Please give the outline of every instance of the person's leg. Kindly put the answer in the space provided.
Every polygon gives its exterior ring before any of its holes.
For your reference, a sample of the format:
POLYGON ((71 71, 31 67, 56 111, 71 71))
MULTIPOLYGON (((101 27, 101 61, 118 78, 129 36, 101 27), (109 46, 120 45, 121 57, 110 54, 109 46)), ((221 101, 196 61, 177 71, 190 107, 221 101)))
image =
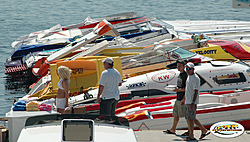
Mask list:
POLYGON ((188 125, 189 129, 189 137, 193 139, 194 137, 193 133, 194 129, 194 120, 190 119, 187 119, 188 123, 189 127, 188 125))
POLYGON ((100 114, 103 115, 111 115, 111 109, 112 105, 111 104, 113 100, 110 99, 106 100, 101 99, 100 106, 99 111, 100 109, 100 114))
POLYGON ((195 124, 200 128, 202 134, 206 134, 208 130, 203 126, 197 118, 195 118, 194 123, 195 124))
POLYGON ((112 103, 111 111, 111 115, 115 116, 116 104, 117 106, 118 100, 113 99, 114 101, 112 103))
POLYGON ((172 127, 168 130, 170 131, 174 133, 175 133, 177 125, 179 121, 179 116, 174 116, 172 127))
MULTIPOLYGON (((190 104, 185 104, 186 113, 185 114, 185 118, 187 122, 188 126, 189 138, 194 139, 193 131, 194 129, 194 120, 196 116, 196 113, 195 108, 191 110, 190 108, 190 104)), ((188 140, 188 138, 187 138, 183 140, 188 140)))
POLYGON ((175 133, 177 125, 179 121, 179 113, 178 109, 179 111, 178 100, 176 100, 174 105, 173 108, 173 115, 174 117, 172 126, 169 130, 170 132, 175 133))

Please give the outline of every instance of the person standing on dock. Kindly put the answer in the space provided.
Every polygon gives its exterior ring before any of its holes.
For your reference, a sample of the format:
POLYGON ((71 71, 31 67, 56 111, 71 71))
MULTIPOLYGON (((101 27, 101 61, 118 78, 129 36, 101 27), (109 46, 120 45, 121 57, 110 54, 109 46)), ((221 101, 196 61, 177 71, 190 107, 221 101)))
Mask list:
POLYGON ((186 83, 185 95, 183 100, 181 102, 182 106, 185 102, 185 110, 186 108, 185 114, 185 118, 187 122, 188 126, 188 133, 189 133, 188 137, 184 139, 185 141, 196 140, 194 137, 193 133, 194 129, 194 124, 196 124, 201 130, 201 135, 199 139, 201 139, 211 133, 200 123, 200 122, 196 117, 196 113, 197 105, 199 102, 199 96, 200 80, 198 76, 194 73, 194 64, 189 62, 189 63, 186 64, 186 71, 188 75, 188 77, 186 83))
POLYGON ((172 127, 168 130, 164 130, 163 132, 170 134, 175 134, 176 128, 180 117, 185 117, 185 106, 181 105, 181 100, 183 100, 185 94, 185 90, 187 77, 188 76, 184 69, 185 69, 185 64, 186 64, 183 60, 179 59, 177 61, 177 68, 180 73, 177 79, 177 86, 173 91, 177 93, 177 97, 173 108, 173 115, 174 117, 172 127))
POLYGON ((118 87, 122 85, 121 75, 120 74, 117 70, 113 68, 114 62, 112 58, 106 58, 106 59, 102 61, 106 70, 102 72, 99 84, 98 94, 97 97, 97 101, 100 105, 99 112, 100 110, 100 114, 105 115, 115 115, 115 111, 119 98, 119 91, 118 87))

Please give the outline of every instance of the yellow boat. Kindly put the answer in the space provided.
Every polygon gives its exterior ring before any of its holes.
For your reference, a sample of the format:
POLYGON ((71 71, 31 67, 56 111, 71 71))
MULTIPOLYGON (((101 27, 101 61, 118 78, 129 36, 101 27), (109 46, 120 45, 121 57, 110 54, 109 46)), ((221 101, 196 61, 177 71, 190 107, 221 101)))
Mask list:
MULTIPOLYGON (((38 97, 38 99, 46 99, 53 98, 57 95, 58 86, 57 84, 60 79, 57 73, 57 68, 60 66, 65 66, 69 67, 72 71, 71 77, 70 80, 69 89, 70 91, 69 96, 73 96, 78 95, 89 89, 89 87, 93 87, 98 86, 99 81, 102 71, 104 71, 105 70, 102 62, 103 58, 103 55, 102 57, 96 56, 92 56, 82 60, 64 61, 55 63, 50 65, 51 81, 45 88, 38 92, 30 96, 31 97, 38 97)), ((114 68, 116 68, 120 73, 122 77, 121 62, 119 57, 112 57, 114 61, 114 68)))
POLYGON ((242 43, 238 41, 209 41, 208 43, 208 47, 205 47, 193 49, 189 50, 195 53, 215 59, 220 60, 233 60, 237 59, 244 60, 249 60, 250 58, 250 45, 245 43, 242 43))

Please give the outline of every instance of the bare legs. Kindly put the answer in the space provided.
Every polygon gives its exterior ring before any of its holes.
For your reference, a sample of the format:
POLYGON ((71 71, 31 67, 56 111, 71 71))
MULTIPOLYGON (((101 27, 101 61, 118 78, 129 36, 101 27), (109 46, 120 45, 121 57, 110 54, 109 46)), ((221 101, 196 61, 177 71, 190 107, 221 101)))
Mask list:
POLYGON ((194 138, 193 133, 194 128, 194 124, 196 124, 200 129, 202 134, 206 134, 207 130, 208 131, 200 122, 196 117, 195 120, 190 119, 186 119, 188 126, 189 136, 190 138, 194 138))
POLYGON ((169 129, 171 132, 175 133, 177 125, 179 121, 179 116, 174 116, 173 123, 172 127, 169 129))

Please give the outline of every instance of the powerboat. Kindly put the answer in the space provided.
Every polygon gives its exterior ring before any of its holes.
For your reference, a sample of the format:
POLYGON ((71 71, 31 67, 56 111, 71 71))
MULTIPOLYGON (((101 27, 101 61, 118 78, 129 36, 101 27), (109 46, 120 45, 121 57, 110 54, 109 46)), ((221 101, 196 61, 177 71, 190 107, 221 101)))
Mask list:
MULTIPOLYGON (((208 129, 215 123, 223 121, 234 121, 239 123, 243 125, 245 129, 249 130, 250 126, 249 124, 250 120, 248 115, 250 112, 250 102, 249 91, 241 91, 239 90, 233 93, 215 94, 200 94, 199 99, 199 103, 197 107, 197 117, 203 126, 204 126, 208 129)), ((147 104, 139 106, 132 108, 125 109, 119 112, 118 116, 122 116, 128 119, 132 128, 136 131, 137 130, 163 130, 169 128, 171 128, 173 120, 173 114, 172 116, 173 107, 175 100, 169 100, 171 101, 160 102, 153 104, 147 104)), ((187 125, 185 119, 180 119, 178 124, 177 129, 187 129, 187 125)), ((123 107, 126 108, 126 106, 123 107)))
POLYGON ((22 44, 26 44, 35 39, 42 39, 46 37, 48 37, 52 35, 64 35, 64 36, 61 37, 64 37, 67 35, 61 34, 60 32, 65 31, 69 32, 65 34, 67 34, 69 38, 74 38, 72 37, 77 36, 69 31, 69 30, 82 31, 79 29, 86 29, 93 28, 101 21, 106 18, 111 24, 116 24, 132 20, 144 17, 142 16, 137 16, 137 13, 135 12, 125 12, 127 13, 122 13, 106 16, 102 18, 90 19, 92 18, 88 17, 81 23, 66 26, 62 26, 59 24, 54 26, 49 29, 44 30, 31 33, 28 35, 22 36, 12 43, 12 47, 15 48, 16 48, 22 45, 22 44))
MULTIPOLYGON (((175 61, 180 58, 192 62, 201 62, 213 60, 212 59, 200 55, 186 50, 179 47, 173 47, 169 44, 166 45, 162 44, 161 47, 154 48, 154 50, 149 51, 142 54, 128 57, 124 56, 121 60, 117 57, 113 57, 114 60, 116 60, 115 68, 119 70, 123 74, 123 78, 126 78, 135 76, 158 70, 165 69, 168 64, 175 61)), ((87 56, 85 57, 79 57, 74 60, 67 60, 53 63, 53 65, 51 61, 50 66, 45 64, 50 70, 50 74, 53 75, 51 79, 52 87, 54 91, 46 91, 44 92, 49 92, 40 97, 45 98, 54 97, 48 94, 56 94, 51 92, 56 91, 57 86, 58 78, 56 74, 56 69, 51 66, 59 66, 64 64, 71 68, 75 70, 76 67, 84 70, 87 69, 87 70, 82 72, 87 72, 93 65, 92 74, 87 74, 81 77, 87 78, 92 77, 97 79, 87 83, 83 81, 82 83, 74 83, 70 86, 73 88, 81 88, 82 87, 86 89, 90 87, 95 87, 98 83, 99 78, 101 72, 105 69, 99 66, 101 61, 106 57, 100 56, 87 56), (96 70, 96 73, 93 72, 96 70), (95 61, 96 63, 92 62, 95 61), (90 83, 93 82, 95 83, 90 83)), ((71 90, 70 96, 74 96, 82 93, 81 92, 80 89, 71 90)), ((37 91, 41 91, 41 89, 35 91, 36 87, 32 89, 33 93, 28 95, 39 97, 36 95, 31 94, 37 94, 37 91)), ((80 80, 80 73, 76 73, 79 74, 76 80, 80 80)), ((42 70, 41 66, 38 70, 42 70)), ((81 80, 86 80, 82 78, 81 80)), ((71 79, 74 80, 76 79, 71 79)))
POLYGON ((225 40, 223 41, 208 41, 208 47, 205 47, 190 49, 190 51, 212 58, 217 59, 231 60, 229 59, 249 60, 250 58, 250 44, 239 42, 241 41, 231 41, 225 40))
MULTIPOLYGON (((195 72, 199 77, 201 81, 200 82, 201 86, 199 91, 210 91, 230 89, 237 89, 247 87, 249 87, 249 65, 245 64, 241 62, 235 62, 213 61, 208 62, 199 64, 195 66, 195 72)), ((120 93, 129 93, 133 96, 147 96, 164 94, 169 93, 175 93, 171 90, 164 89, 166 86, 170 86, 175 85, 179 73, 177 69, 164 69, 162 70, 156 71, 133 77, 129 78, 123 80, 123 84, 119 87, 120 93)), ((95 98, 98 89, 89 91, 89 94, 92 94, 95 98)))
POLYGON ((84 141, 89 142, 96 141, 111 142, 109 141, 123 142, 128 141, 135 142, 137 141, 133 130, 129 126, 128 120, 122 117, 85 114, 61 114, 49 112, 35 112, 31 114, 30 112, 16 114, 6 114, 6 118, 8 119, 9 128, 9 141, 26 142, 41 141, 46 141, 50 142, 59 141, 67 142, 72 141, 84 141))

